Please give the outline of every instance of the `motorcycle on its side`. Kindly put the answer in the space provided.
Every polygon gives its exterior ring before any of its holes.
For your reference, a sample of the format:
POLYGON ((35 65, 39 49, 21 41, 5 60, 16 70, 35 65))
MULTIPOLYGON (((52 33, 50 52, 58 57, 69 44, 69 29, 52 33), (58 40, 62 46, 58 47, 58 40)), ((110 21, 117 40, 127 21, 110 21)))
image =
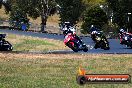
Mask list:
POLYGON ((77 39, 74 37, 72 33, 68 33, 65 37, 64 42, 64 44, 70 48, 75 52, 77 52, 83 50, 85 52, 89 51, 88 50, 88 46, 87 48, 86 44, 82 43, 77 39))
POLYGON ((5 40, 6 34, 0 34, 0 51, 12 51, 13 49, 12 45, 7 41, 5 40))

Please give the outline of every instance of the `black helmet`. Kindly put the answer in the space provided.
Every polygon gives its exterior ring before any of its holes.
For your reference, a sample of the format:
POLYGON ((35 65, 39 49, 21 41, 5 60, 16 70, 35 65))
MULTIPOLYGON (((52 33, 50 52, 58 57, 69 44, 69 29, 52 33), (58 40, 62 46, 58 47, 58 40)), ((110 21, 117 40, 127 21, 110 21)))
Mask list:
POLYGON ((69 34, 67 33, 72 33, 72 31, 68 30, 64 30, 63 33, 65 35, 69 34))
POLYGON ((68 30, 64 30, 63 33, 65 35, 67 35, 68 34, 68 30))
POLYGON ((0 34, 0 40, 6 37, 6 34, 0 34))

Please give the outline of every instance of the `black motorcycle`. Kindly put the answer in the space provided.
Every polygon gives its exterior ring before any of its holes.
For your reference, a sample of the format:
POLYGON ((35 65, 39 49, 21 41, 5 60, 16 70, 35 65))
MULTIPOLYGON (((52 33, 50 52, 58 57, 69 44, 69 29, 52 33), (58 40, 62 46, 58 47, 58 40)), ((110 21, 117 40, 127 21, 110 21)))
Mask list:
POLYGON ((108 40, 107 40, 105 36, 96 36, 96 42, 94 47, 95 49, 100 48, 105 50, 109 50, 110 49, 108 40))
POLYGON ((6 34, 0 34, 0 51, 12 51, 13 49, 12 45, 7 41, 5 40, 6 34))

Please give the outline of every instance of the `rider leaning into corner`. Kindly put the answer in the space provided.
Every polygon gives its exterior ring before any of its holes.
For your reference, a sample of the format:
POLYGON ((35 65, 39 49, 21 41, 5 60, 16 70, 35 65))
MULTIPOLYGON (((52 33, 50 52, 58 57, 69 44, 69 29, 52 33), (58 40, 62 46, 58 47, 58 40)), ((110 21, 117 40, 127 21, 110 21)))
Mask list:
POLYGON ((132 38, 132 34, 128 32, 124 31, 126 30, 122 28, 119 30, 120 43, 120 44, 124 44, 125 38, 126 37, 132 38))
POLYGON ((62 24, 62 30, 65 37, 68 33, 72 33, 74 37, 78 40, 79 40, 80 43, 82 43, 82 40, 76 35, 76 31, 72 24, 73 23, 68 22, 64 22, 63 26, 62 24))
POLYGON ((95 47, 94 45, 95 49, 100 43, 100 40, 103 39, 105 39, 106 42, 108 42, 107 38, 105 36, 100 30, 101 29, 99 29, 93 25, 92 24, 90 29, 91 35, 91 37, 94 38, 95 43, 95 47))
POLYGON ((95 35, 99 37, 103 38, 107 41, 106 37, 104 35, 100 30, 101 29, 99 29, 93 25, 92 24, 90 29, 91 35, 95 35))

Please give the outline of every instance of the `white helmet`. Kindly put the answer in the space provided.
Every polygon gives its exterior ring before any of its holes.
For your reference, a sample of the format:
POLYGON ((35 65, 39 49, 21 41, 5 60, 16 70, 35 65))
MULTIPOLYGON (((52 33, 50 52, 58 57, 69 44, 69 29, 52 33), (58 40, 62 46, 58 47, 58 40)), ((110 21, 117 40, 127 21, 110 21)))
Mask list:
POLYGON ((92 31, 91 35, 92 34, 97 34, 99 32, 95 31, 92 31))
POLYGON ((121 34, 122 33, 126 31, 124 29, 120 29, 121 34))

